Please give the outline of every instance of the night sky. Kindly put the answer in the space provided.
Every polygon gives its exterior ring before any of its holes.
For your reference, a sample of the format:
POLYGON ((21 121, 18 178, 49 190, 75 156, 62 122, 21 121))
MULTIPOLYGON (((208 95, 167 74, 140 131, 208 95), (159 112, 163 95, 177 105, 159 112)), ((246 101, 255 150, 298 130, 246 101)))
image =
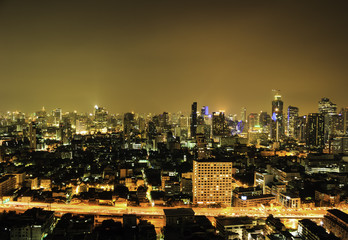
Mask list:
POLYGON ((19 1, 0 1, 0 111, 15 110, 30 112, 43 108, 50 109, 59 107, 66 111, 92 112, 95 104, 106 107, 111 113, 132 111, 160 113, 164 111, 175 112, 179 110, 189 112, 192 101, 197 101, 199 109, 202 105, 208 105, 211 112, 224 108, 227 112, 239 114, 242 106, 246 107, 248 112, 271 111, 272 89, 281 89, 285 106, 292 105, 300 108, 300 114, 317 111, 318 101, 323 97, 327 97, 341 108, 348 106, 348 1, 155 1, 71 1, 19 1))

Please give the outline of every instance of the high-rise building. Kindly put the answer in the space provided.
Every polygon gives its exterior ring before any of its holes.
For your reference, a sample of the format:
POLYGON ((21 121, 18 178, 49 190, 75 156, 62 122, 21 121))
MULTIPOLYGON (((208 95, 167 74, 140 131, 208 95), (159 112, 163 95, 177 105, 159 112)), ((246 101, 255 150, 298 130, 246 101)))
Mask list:
POLYGON ((344 107, 346 108, 342 108, 341 113, 343 117, 343 134, 348 134, 348 107, 344 107))
POLYGON ((205 160, 195 160, 193 163, 193 202, 196 204, 221 204, 221 206, 231 206, 232 196, 232 161, 215 160, 205 160))
POLYGON ((248 126, 249 130, 253 130, 255 127, 259 125, 259 115, 256 113, 250 113, 248 116, 248 126))
POLYGON ((94 122, 96 131, 106 131, 107 126, 107 122, 108 112, 104 109, 106 108, 100 107, 96 105, 95 108, 94 122))
POLYGON ((193 102, 192 106, 191 107, 191 117, 190 128, 191 138, 194 138, 196 136, 197 126, 197 102, 193 102))
POLYGON ((212 132, 213 136, 224 136, 229 134, 229 130, 227 125, 224 112, 220 111, 221 112, 213 112, 212 119, 212 132))
POLYGON ((209 114, 208 106, 203 106, 201 110, 201 116, 203 116, 203 117, 209 114))
POLYGON ((55 109, 53 112, 54 120, 54 124, 59 125, 60 121, 61 123, 62 117, 62 110, 59 108, 55 109))
POLYGON ((300 116, 295 118, 294 136, 294 138, 301 142, 305 142, 306 132, 307 116, 300 116))
POLYGON ((295 131, 296 121, 298 117, 299 110, 298 108, 293 106, 289 106, 288 108, 287 115, 287 136, 291 137, 295 137, 294 135, 295 131))
POLYGON ((36 149, 37 147, 37 127, 35 122, 31 122, 29 126, 29 136, 30 148, 32 149, 36 149))
POLYGON ((246 122, 246 108, 244 107, 242 107, 241 112, 241 121, 246 122))
POLYGON ((336 104, 332 103, 328 98, 322 98, 319 102, 318 106, 318 110, 324 117, 324 142, 326 142, 329 138, 332 133, 331 130, 332 121, 332 117, 335 115, 337 115, 337 108, 336 104))
POLYGON ((123 125, 124 129, 123 134, 124 132, 124 139, 128 144, 129 145, 131 140, 131 136, 135 123, 134 117, 134 113, 125 113, 124 116, 124 120, 123 125))
POLYGON ((271 119, 270 115, 266 112, 261 112, 259 116, 259 124, 263 131, 265 132, 269 132, 269 127, 271 123, 271 119))
POLYGON ((314 113, 310 113, 307 118, 306 131, 306 143, 308 147, 313 148, 323 148, 324 146, 324 117, 322 114, 314 113))
POLYGON ((272 102, 272 119, 273 121, 271 123, 271 139, 272 139, 278 142, 283 136, 284 134, 284 129, 283 120, 284 122, 283 115, 283 102, 281 99, 281 95, 278 93, 277 92, 274 96, 274 100, 272 102))

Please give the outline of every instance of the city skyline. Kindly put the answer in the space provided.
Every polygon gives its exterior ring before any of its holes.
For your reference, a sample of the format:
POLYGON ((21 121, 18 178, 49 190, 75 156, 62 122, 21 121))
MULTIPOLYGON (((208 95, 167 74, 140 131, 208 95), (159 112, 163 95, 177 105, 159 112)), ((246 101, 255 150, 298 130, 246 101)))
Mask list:
MULTIPOLYGON (((12 113, 16 113, 33 114, 39 111, 44 110, 49 113, 52 112, 52 115, 56 109, 60 109, 62 112, 62 114, 68 113, 75 112, 79 114, 94 114, 96 108, 100 107, 106 110, 110 114, 124 114, 128 113, 143 114, 161 114, 165 112, 175 114, 180 113, 186 115, 192 115, 192 109, 184 109, 173 112, 165 110, 161 112, 147 112, 141 111, 137 112, 132 110, 123 112, 114 112, 102 105, 96 105, 98 104, 91 106, 90 105, 90 109, 86 111, 82 111, 79 109, 69 110, 71 109, 65 109, 59 106, 48 107, 44 105, 32 111, 22 111, 18 109, 9 109, 6 111, 0 111, 0 114, 12 113)), ((248 108, 240 107, 239 111, 233 112, 229 112, 224 109, 218 108, 220 109, 212 109, 210 106, 203 103, 196 102, 198 107, 196 113, 201 115, 201 109, 208 107, 206 114, 212 115, 213 112, 218 112, 222 111, 229 115, 237 115, 238 119, 242 120, 241 110, 246 109, 246 116, 249 116, 249 114, 256 114, 267 113, 272 115, 272 109, 255 111, 254 112, 248 111, 248 108)), ((315 111, 305 113, 304 111, 301 111, 301 106, 296 106, 288 105, 284 104, 283 113, 284 117, 288 117, 288 107, 293 108, 293 107, 298 108, 298 112, 300 116, 305 116, 312 113, 316 113, 320 112, 318 107, 319 105, 318 103, 315 111)), ((332 101, 337 107, 337 113, 339 114, 344 109, 348 107, 344 106, 338 106, 332 101)), ((329 99, 324 97, 319 100, 325 99, 329 99)), ((193 103, 188 103, 189 105, 193 103)), ((271 105, 271 101, 269 104, 271 105)))
POLYGON ((299 107, 300 115, 317 112, 319 99, 327 97, 338 106, 338 111, 348 103, 346 93, 347 59, 344 53, 348 51, 347 43, 348 35, 345 30, 348 20, 345 10, 346 2, 342 1, 328 4, 323 1, 308 2, 295 4, 286 2, 268 3, 242 3, 221 1, 212 5, 205 1, 185 3, 174 2, 138 2, 128 3, 100 1, 96 3, 85 0, 83 5, 75 1, 69 3, 36 1, 29 4, 23 1, 1 1, 0 28, 2 35, 0 42, 0 77, 2 84, 0 91, 0 111, 34 112, 44 106, 48 109, 61 108, 65 111, 91 112, 94 105, 104 106, 111 113, 138 112, 189 112, 192 102, 208 106, 210 111, 224 109, 228 112, 239 114, 241 107, 247 107, 247 113, 265 111, 271 113, 272 89, 280 89, 285 109, 289 105, 299 107))

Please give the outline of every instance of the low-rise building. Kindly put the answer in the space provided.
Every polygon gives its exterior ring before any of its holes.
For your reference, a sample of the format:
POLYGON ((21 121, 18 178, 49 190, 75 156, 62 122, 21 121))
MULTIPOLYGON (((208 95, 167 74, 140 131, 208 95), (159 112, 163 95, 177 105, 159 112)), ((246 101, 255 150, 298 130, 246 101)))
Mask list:
POLYGON ((331 210, 327 210, 327 214, 325 215, 323 220, 324 226, 326 229, 333 233, 338 237, 342 239, 348 239, 348 215, 344 212, 337 209, 329 209, 331 210))

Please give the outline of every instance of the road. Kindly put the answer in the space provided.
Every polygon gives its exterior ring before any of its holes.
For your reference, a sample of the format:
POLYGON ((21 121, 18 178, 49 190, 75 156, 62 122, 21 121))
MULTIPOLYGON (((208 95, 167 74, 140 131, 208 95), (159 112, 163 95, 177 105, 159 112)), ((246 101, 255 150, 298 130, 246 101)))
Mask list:
MULTIPOLYGON (((9 202, 0 205, 0 211, 6 210, 7 211, 11 210, 20 212, 30 208, 36 207, 43 208, 46 210, 51 210, 60 213, 69 213, 104 215, 116 215, 120 216, 124 214, 134 214, 142 216, 149 216, 163 218, 164 214, 163 210, 169 207, 127 207, 124 205, 108 206, 81 204, 77 205, 70 204, 52 203, 52 204, 36 202, 25 203, 19 202, 9 202)), ((289 209, 276 207, 269 208, 265 207, 255 208, 237 208, 231 207, 229 208, 193 208, 196 215, 205 215, 211 217, 222 215, 225 216, 241 216, 262 217, 266 217, 270 214, 272 214, 276 217, 283 218, 322 218, 326 213, 326 208, 289 209)), ((342 211, 348 212, 347 208, 343 209, 341 208, 342 211)))

